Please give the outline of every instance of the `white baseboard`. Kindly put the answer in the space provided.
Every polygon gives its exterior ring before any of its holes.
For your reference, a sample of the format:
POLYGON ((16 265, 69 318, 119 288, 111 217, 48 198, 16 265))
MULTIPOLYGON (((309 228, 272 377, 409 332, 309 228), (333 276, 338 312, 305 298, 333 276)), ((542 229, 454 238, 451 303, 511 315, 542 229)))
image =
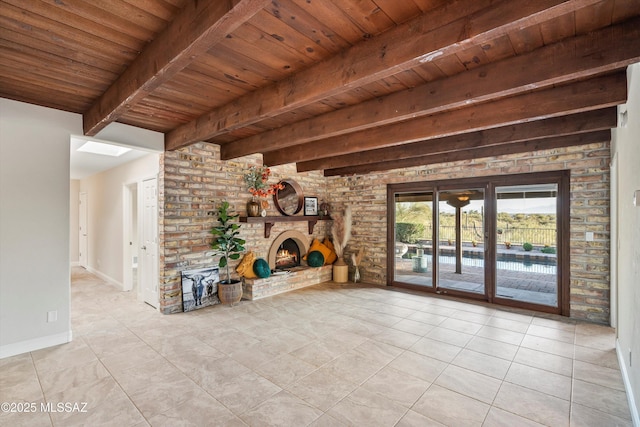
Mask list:
POLYGON ((123 290, 124 288, 124 284, 97 270, 91 267, 86 267, 87 271, 97 276, 101 279, 112 285, 116 286, 119 290, 123 290))
POLYGON ((9 357, 54 346, 67 343, 72 341, 72 331, 70 330, 66 332, 19 342, 2 346, 0 346, 0 359, 9 357))
POLYGON ((618 340, 616 340, 616 352, 625 388, 628 402, 632 418, 633 426, 637 427, 640 426, 640 418, 637 407, 635 403, 634 393, 630 382, 627 370, 626 363, 622 355, 623 354, 618 340))
POLYGON ((79 261, 73 261, 75 262, 71 262, 70 266, 73 267, 80 267, 80 265, 79 261))

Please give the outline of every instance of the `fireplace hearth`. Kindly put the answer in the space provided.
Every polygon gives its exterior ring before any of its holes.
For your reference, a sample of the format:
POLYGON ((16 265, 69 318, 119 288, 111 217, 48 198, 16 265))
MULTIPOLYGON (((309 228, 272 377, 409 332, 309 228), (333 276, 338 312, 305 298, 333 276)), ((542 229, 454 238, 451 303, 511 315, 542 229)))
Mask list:
POLYGON ((290 230, 282 233, 272 242, 267 259, 270 267, 274 273, 268 278, 245 279, 243 285, 243 298, 250 300, 259 299, 324 282, 330 281, 332 277, 332 265, 315 268, 311 268, 302 263, 302 256, 308 252, 311 239, 301 232, 296 230, 290 230))

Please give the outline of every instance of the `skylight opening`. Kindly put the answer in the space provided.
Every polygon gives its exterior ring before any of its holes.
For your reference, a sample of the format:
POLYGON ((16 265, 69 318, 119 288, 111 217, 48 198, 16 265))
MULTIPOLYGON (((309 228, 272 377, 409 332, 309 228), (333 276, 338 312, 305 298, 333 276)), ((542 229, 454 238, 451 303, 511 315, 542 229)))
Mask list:
POLYGON ((79 152, 83 152, 114 157, 118 157, 130 151, 130 148, 114 145, 107 144, 94 141, 88 141, 76 150, 79 152))

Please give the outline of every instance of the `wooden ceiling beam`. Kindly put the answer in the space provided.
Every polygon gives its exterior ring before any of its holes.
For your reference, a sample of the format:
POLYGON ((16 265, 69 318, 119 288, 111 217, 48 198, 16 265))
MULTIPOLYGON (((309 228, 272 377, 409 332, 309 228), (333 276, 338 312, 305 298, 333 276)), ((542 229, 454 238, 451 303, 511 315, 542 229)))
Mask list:
POLYGON ((357 87, 371 83, 436 59, 460 53, 473 44, 482 44, 513 31, 535 25, 598 2, 600 0, 540 0, 536 1, 516 0, 491 4, 489 0, 459 0, 428 12, 379 36, 358 44, 347 50, 291 77, 256 91, 244 97, 214 110, 166 135, 164 149, 173 150, 200 141, 204 141, 238 128, 252 124, 263 119, 285 113, 325 98, 337 95, 357 87))
POLYGON ((371 173, 372 172, 420 166, 426 166, 441 163, 475 159, 543 150, 597 143, 609 142, 611 138, 611 130, 603 130, 587 133, 538 139, 529 141, 522 141, 509 144, 442 153, 398 160, 381 161, 373 164, 350 166, 333 169, 324 170, 324 176, 336 176, 371 173))
POLYGON ((257 151, 263 153, 316 140, 427 115, 516 94, 589 77, 625 67, 640 60, 640 18, 635 18, 624 23, 551 45, 526 54, 476 68, 449 78, 435 81, 407 90, 338 110, 223 145, 221 149, 221 158, 228 159, 243 156, 257 151))
POLYGON ((343 168, 353 166, 379 163, 388 160, 399 160, 463 150, 469 150, 494 146, 498 152, 502 145, 551 137, 571 135, 609 129, 615 127, 617 123, 617 107, 609 108, 501 127, 470 133, 422 141, 386 148, 372 150, 339 156, 335 156, 304 162, 297 163, 297 172, 343 168))
POLYGON ((336 156, 448 136, 478 131, 503 126, 599 109, 617 105, 626 102, 627 91, 626 72, 620 71, 613 74, 542 90, 450 111, 326 139, 320 142, 313 142, 266 153, 263 158, 265 164, 272 166, 287 163, 308 161, 327 157, 327 153, 336 156))
POLYGON ((110 123, 116 120, 153 91, 157 87, 174 76, 193 61, 266 6, 270 2, 266 0, 241 0, 237 1, 190 1, 180 13, 161 34, 146 47, 112 85, 83 115, 84 134, 93 136, 110 123))

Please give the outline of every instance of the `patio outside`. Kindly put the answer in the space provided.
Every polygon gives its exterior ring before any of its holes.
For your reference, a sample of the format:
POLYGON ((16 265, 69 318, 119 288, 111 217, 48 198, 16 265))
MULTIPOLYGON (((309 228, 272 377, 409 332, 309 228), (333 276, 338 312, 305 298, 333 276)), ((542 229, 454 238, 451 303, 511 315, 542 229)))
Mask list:
MULTIPOLYGON (((557 306, 557 254, 546 254, 539 251, 525 251, 520 245, 509 249, 501 248, 497 249, 497 296, 551 306, 557 306)), ((483 251, 482 246, 474 247, 469 244, 463 247, 462 269, 460 274, 455 272, 455 247, 447 245, 440 246, 440 254, 439 286, 449 289, 484 294, 484 260, 480 255, 483 251)), ((395 280, 408 284, 431 287, 433 283, 432 246, 423 245, 424 254, 419 264, 416 260, 415 247, 408 248, 408 256, 396 257, 395 280)))

